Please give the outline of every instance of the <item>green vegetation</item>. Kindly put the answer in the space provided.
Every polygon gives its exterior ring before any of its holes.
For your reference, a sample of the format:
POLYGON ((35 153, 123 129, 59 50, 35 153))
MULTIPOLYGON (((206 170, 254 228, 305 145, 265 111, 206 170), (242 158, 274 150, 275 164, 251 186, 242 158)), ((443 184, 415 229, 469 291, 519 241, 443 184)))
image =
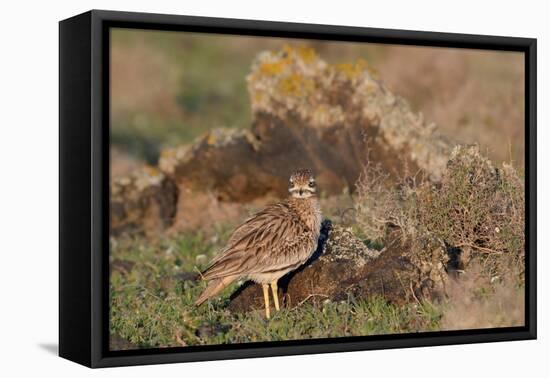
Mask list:
POLYGON ((443 308, 426 302, 398 306, 390 304, 379 297, 361 301, 351 297, 341 302, 326 302, 317 307, 306 302, 291 308, 284 308, 267 321, 262 310, 241 314, 231 313, 227 308, 230 294, 237 288, 238 283, 227 288, 221 296, 200 307, 193 304, 204 285, 189 279, 190 273, 204 266, 206 259, 216 252, 229 234, 222 232, 223 238, 217 239, 194 234, 181 235, 152 245, 139 239, 120 241, 112 245, 112 270, 110 284, 110 332, 127 340, 137 347, 154 347, 285 340, 400 333, 438 330, 443 308))

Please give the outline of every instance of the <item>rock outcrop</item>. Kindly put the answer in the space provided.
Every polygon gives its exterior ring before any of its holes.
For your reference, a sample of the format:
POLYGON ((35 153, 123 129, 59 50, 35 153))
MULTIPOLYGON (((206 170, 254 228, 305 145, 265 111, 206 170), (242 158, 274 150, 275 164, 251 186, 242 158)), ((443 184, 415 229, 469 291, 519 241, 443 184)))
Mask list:
MULTIPOLYGON (((112 227, 115 232, 136 226, 151 230, 144 218, 156 215, 158 219, 150 221, 156 230, 158 225, 169 226, 175 212, 188 207, 178 199, 174 201, 174 193, 185 193, 191 198, 197 193, 209 193, 222 203, 248 202, 267 197, 280 198, 286 196, 287 179, 291 171, 299 167, 310 167, 316 172, 319 186, 325 195, 337 194, 345 190, 353 191, 368 152, 370 160, 381 165, 385 171, 394 176, 400 175, 404 166, 413 171, 421 168, 434 182, 440 179, 449 155, 449 144, 436 134, 434 125, 426 123, 421 115, 412 111, 406 101, 387 90, 371 71, 365 61, 348 64, 331 65, 319 58, 313 50, 285 48, 279 52, 266 52, 259 54, 247 79, 254 121, 249 129, 213 129, 191 144, 162 150, 157 169, 160 179, 151 180, 149 189, 121 190, 121 184, 113 183, 113 200, 112 227), (153 211, 149 208, 151 204, 160 205, 160 209, 153 211)), ((132 181, 132 177, 120 179, 132 181)))
POLYGON ((144 167, 127 176, 113 180, 111 184, 110 213, 111 233, 115 235, 125 232, 139 232, 152 237, 156 236, 172 224, 175 213, 177 198, 177 189, 174 182, 156 168, 152 167, 144 167))
POLYGON ((319 186, 328 194, 340 193, 344 187, 353 189, 369 149, 373 160, 381 163, 386 171, 398 175, 405 160, 412 167, 422 168, 434 180, 440 179, 449 151, 449 145, 436 134, 434 125, 425 123, 422 116, 411 111, 406 101, 388 91, 374 76, 363 60, 353 64, 330 65, 321 60, 312 50, 287 48, 277 53, 265 52, 258 56, 247 79, 254 122, 249 130, 214 129, 191 145, 163 151, 159 164, 160 169, 178 182, 182 181, 192 187, 213 189, 224 200, 244 202, 270 194, 285 196, 288 175, 294 168, 302 166, 311 167, 318 175, 319 186))

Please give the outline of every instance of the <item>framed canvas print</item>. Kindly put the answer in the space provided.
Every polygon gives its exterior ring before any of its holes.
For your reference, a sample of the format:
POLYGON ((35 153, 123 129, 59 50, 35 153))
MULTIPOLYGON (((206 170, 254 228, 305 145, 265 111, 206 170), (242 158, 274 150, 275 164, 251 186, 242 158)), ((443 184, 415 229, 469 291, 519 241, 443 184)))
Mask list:
POLYGON ((59 355, 90 367, 144 364, 530 339, 536 338, 536 179, 535 175, 536 97, 536 39, 102 11, 92 11, 60 22, 60 200, 59 355))

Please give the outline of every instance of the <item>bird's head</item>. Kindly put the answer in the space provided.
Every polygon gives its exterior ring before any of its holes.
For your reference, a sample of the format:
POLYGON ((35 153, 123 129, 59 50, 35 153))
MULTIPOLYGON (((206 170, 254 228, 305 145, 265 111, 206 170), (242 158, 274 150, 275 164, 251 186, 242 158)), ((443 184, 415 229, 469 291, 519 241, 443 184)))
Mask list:
POLYGON ((307 169, 299 169, 293 173, 290 177, 289 182, 289 192, 293 198, 308 198, 316 194, 316 183, 315 178, 311 170, 307 169))

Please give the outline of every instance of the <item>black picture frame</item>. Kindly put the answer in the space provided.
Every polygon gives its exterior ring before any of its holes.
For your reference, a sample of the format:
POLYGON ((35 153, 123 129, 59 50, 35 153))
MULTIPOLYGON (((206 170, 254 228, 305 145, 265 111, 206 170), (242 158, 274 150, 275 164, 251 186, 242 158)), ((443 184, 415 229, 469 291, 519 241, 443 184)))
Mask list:
POLYGON ((59 213, 59 356, 90 367, 101 367, 304 354, 379 349, 536 339, 536 161, 536 39, 479 35, 458 34, 305 24, 92 10, 59 23, 59 159, 59 213), (525 327, 519 327, 386 335, 333 339, 299 340, 229 345, 216 345, 122 351, 108 351, 109 209, 109 31, 112 27, 314 39, 515 51, 524 53, 525 57, 526 215, 526 276, 525 327))

